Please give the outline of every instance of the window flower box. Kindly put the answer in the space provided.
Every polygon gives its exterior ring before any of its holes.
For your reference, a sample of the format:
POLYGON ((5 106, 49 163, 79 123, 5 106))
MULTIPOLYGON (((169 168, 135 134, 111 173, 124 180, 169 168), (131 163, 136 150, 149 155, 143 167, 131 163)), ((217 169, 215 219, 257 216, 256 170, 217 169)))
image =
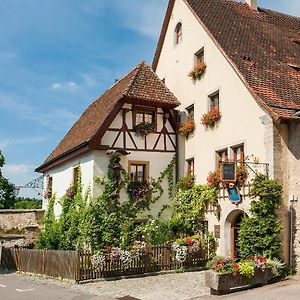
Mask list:
POLYGON ((193 81, 198 80, 200 80, 203 75, 205 71, 207 66, 206 65, 204 62, 200 62, 202 63, 198 63, 189 73, 188 76, 192 78, 193 81))
POLYGON ((206 127, 206 129, 214 127, 216 122, 217 122, 221 119, 221 115, 222 116, 220 111, 217 107, 213 107, 208 113, 204 114, 203 115, 201 119, 201 123, 206 127))
POLYGON ((145 137, 146 136, 150 133, 153 132, 154 128, 154 124, 152 123, 143 122, 138 124, 135 127, 135 131, 137 136, 145 137))
POLYGON ((138 181, 133 181, 128 184, 127 190, 129 197, 136 200, 145 198, 146 197, 150 194, 151 190, 150 189, 149 183, 146 181, 142 182, 138 181))
POLYGON ((245 185, 246 181, 247 181, 248 177, 249 174, 246 166, 244 165, 239 165, 241 166, 237 166, 236 173, 236 183, 238 186, 242 186, 245 185))
POLYGON ((195 123, 193 119, 187 119, 184 123, 180 124, 179 131, 178 129, 179 134, 188 138, 191 133, 195 130, 195 123))

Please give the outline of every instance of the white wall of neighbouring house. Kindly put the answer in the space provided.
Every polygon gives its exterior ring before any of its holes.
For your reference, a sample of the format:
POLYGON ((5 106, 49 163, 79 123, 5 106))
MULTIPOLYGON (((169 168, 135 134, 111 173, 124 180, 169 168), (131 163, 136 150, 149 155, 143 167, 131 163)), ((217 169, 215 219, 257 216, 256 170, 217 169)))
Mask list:
MULTIPOLYGON (((273 121, 266 112, 258 104, 232 65, 191 11, 184 0, 176 0, 174 6, 158 63, 156 72, 161 79, 165 79, 166 86, 171 90, 182 104, 179 108, 183 112, 189 105, 194 104, 194 117, 196 128, 192 136, 187 140, 180 136, 179 158, 181 157, 179 164, 181 177, 186 171, 186 159, 194 157, 196 181, 200 183, 206 183, 208 172, 216 170, 216 151, 227 148, 231 158, 232 155, 231 147, 244 143, 245 155, 257 157, 261 163, 270 163, 271 175, 275 174, 273 170, 273 121), (206 130, 200 121, 203 114, 209 111, 209 95, 219 90, 220 100, 220 110, 223 117, 214 129, 206 130), (187 76, 194 66, 194 54, 204 47, 204 58, 207 68, 202 78, 194 82, 187 76), (182 22, 182 40, 180 44, 174 45, 174 31, 178 22, 182 22)), ((251 200, 247 199, 237 207, 228 200, 221 202, 221 219, 219 220, 212 214, 208 214, 209 231, 214 231, 214 225, 220 225, 221 233, 218 252, 225 255, 230 255, 230 234, 226 225, 226 221, 231 212, 238 208, 244 210, 247 214, 251 200)))

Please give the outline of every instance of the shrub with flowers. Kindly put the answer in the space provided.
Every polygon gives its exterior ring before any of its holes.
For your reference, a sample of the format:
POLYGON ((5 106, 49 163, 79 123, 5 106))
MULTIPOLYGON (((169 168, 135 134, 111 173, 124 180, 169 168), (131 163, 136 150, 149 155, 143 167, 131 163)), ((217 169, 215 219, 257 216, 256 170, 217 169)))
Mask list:
POLYGON ((66 191, 66 196, 70 198, 72 198, 76 195, 77 191, 77 186, 76 184, 72 184, 66 191))
POLYGON ((201 122, 206 128, 206 129, 213 128, 216 122, 218 122, 221 118, 222 116, 220 111, 217 107, 213 107, 208 113, 202 115, 201 122))
POLYGON ((134 251, 135 256, 139 257, 143 257, 147 255, 147 251, 146 250, 147 244, 145 242, 141 241, 134 241, 134 243, 132 247, 133 253, 134 251))
POLYGON ((205 63, 204 62, 200 62, 202 63, 198 63, 189 73, 188 76, 192 78, 192 80, 200 80, 205 71, 207 67, 205 63))
POLYGON ((193 119, 188 119, 183 123, 181 123, 179 128, 178 130, 179 134, 188 138, 191 133, 195 130, 195 123, 193 119))
POLYGON ((225 258, 226 257, 218 256, 214 257, 208 264, 208 268, 214 271, 219 273, 230 274, 233 276, 237 276, 239 274, 249 278, 253 277, 256 269, 260 269, 264 272, 268 268, 270 268, 272 272, 275 276, 280 276, 285 267, 285 264, 281 262, 277 259, 268 259, 262 256, 256 255, 258 256, 251 256, 245 259, 238 261, 225 258))
POLYGON ((189 254, 194 254, 199 252, 201 248, 202 243, 204 243, 204 242, 200 236, 201 235, 195 235, 187 237, 183 238, 177 239, 176 240, 172 245, 172 250, 175 251, 176 255, 175 257, 178 262, 184 262, 189 254))
POLYGON ((154 124, 153 123, 143 122, 138 124, 135 127, 135 131, 137 136, 145 137, 146 136, 150 133, 153 132, 154 128, 154 124))

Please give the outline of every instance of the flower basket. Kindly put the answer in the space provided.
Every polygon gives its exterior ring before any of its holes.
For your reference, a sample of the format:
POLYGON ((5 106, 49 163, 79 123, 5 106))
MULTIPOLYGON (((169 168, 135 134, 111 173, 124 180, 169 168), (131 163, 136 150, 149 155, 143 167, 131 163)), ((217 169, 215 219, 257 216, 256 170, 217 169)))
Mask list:
POLYGON ((198 63, 194 68, 194 69, 189 72, 188 76, 192 78, 193 81, 198 80, 200 80, 205 71, 207 66, 206 65, 203 61, 202 63, 198 63))
POLYGON ((220 172, 218 169, 217 171, 211 172, 208 174, 207 181, 207 183, 208 185, 217 189, 219 188, 221 180, 220 177, 220 172))
POLYGON ((137 136, 145 137, 146 136, 150 133, 153 132, 154 128, 154 124, 152 123, 143 122, 138 124, 135 127, 135 131, 137 136))
POLYGON ((194 120, 190 119, 188 119, 183 123, 181 124, 179 130, 178 129, 179 134, 186 137, 187 139, 191 133, 195 130, 195 124, 194 120))
POLYGON ((246 181, 247 181, 248 177, 249 174, 246 166, 244 165, 239 165, 241 166, 237 166, 236 175, 236 179, 237 177, 236 183, 238 186, 242 186, 245 185, 246 181))
POLYGON ((150 188, 149 183, 145 181, 143 182, 137 181, 133 181, 135 182, 130 182, 128 185, 127 190, 129 197, 133 199, 140 199, 144 198, 150 194, 150 188))
POLYGON ((221 119, 221 115, 222 116, 220 111, 217 107, 213 107, 208 113, 204 114, 203 115, 201 119, 201 123, 206 127, 206 129, 212 128, 214 127, 216 122, 217 122, 221 119))

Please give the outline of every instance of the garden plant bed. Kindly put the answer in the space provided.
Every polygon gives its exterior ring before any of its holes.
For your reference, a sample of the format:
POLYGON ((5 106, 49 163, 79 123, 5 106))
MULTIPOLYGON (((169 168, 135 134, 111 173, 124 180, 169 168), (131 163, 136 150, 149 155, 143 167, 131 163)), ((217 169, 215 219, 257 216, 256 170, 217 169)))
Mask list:
POLYGON ((222 295, 226 294, 242 289, 246 289, 251 288, 255 286, 260 286, 265 285, 274 280, 277 277, 272 272, 271 268, 267 268, 263 270, 261 269, 256 269, 253 277, 249 278, 239 274, 235 276, 231 274, 224 274, 209 270, 205 272, 205 280, 206 286, 210 288, 212 295, 222 295))

